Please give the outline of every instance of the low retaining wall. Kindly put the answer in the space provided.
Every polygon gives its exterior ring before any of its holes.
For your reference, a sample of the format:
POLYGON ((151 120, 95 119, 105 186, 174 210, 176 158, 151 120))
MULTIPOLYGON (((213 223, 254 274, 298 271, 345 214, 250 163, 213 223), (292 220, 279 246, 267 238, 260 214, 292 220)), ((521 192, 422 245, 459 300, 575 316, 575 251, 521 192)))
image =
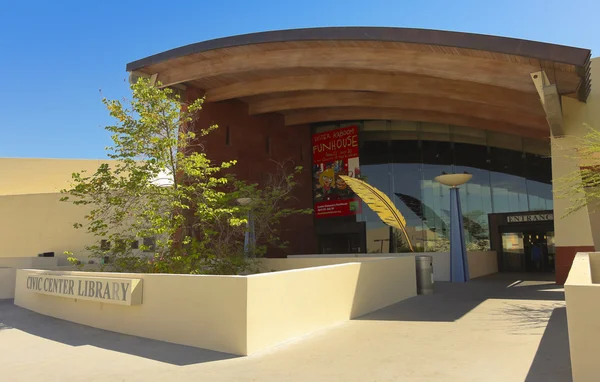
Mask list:
MULTIPOLYGON (((17 270, 15 304, 42 314, 102 329, 164 341, 236 354, 244 354, 246 350, 245 335, 246 305, 246 278, 236 276, 203 276, 185 275, 78 272, 66 272, 31 270, 17 270), (142 304, 126 306, 94 301, 88 301, 70 297, 59 297, 41 294, 27 288, 27 279, 31 276, 66 276, 85 277, 94 282, 97 277, 119 279, 142 279, 142 304)), ((81 292, 75 289, 75 295, 81 292)))
POLYGON ((0 257, 0 267, 17 268, 40 268, 44 269, 49 268, 54 268, 58 266, 58 257, 0 257))
POLYGON ((372 259, 344 264, 243 276, 228 276, 63 272, 35 270, 17 270, 15 304, 39 313, 111 331, 234 354, 247 355, 370 312, 416 295, 415 264, 413 256, 398 258, 372 259), (141 295, 140 304, 118 305, 114 300, 124 296, 118 292, 128 290, 128 283, 137 283, 141 295), (48 295, 56 290, 60 293, 67 291, 66 298, 48 295), (92 297, 93 301, 78 298, 82 293, 92 297))
POLYGON ((14 299, 16 271, 19 268, 55 269, 58 268, 58 259, 55 257, 0 257, 0 299, 14 299))
MULTIPOLYGON (((349 262, 353 261, 371 259, 391 257, 412 257, 420 255, 425 255, 432 256, 433 262, 434 281, 450 281, 450 254, 447 252, 434 252, 432 253, 414 253, 392 254, 357 254, 360 256, 355 256, 348 254, 318 255, 300 255, 288 256, 288 260, 293 260, 295 263, 288 263, 288 267, 292 266, 299 268, 349 262)), ((468 258, 470 278, 472 279, 499 272, 498 271, 497 255, 495 251, 473 251, 468 253, 468 258)), ((264 259, 270 261, 264 263, 266 267, 271 266, 276 270, 287 269, 280 259, 264 259)))
POLYGON ((578 253, 574 260, 565 285, 565 296, 567 313, 571 363, 574 382, 587 382, 598 381, 598 354, 600 354, 600 253, 578 253))
POLYGON ((350 262, 343 259, 265 259, 265 265, 277 270, 292 269, 306 264, 308 260, 322 264, 336 262, 345 264, 329 265, 249 276, 248 293, 248 344, 250 352, 263 349, 286 340, 352 319, 416 295, 416 277, 414 256, 400 258, 372 259, 350 262))
POLYGON ((479 277, 496 273, 498 273, 498 259, 496 251, 474 251, 467 253, 468 259, 470 278, 473 279, 479 277))
POLYGON ((0 300, 5 299, 10 299, 14 298, 15 283, 16 275, 16 269, 4 267, 0 267, 0 300))

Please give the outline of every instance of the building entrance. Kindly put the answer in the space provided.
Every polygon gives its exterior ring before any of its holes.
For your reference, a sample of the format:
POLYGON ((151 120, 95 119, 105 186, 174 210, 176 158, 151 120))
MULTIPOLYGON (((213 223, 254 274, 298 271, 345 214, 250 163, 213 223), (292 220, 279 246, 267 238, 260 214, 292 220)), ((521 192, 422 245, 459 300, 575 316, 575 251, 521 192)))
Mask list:
POLYGON ((360 236, 356 233, 348 233, 346 234, 336 234, 320 235, 318 236, 319 242, 319 253, 324 254, 336 254, 359 253, 361 252, 360 243, 360 236))
POLYGON ((489 215, 490 221, 491 247, 498 253, 498 267, 500 271, 511 272, 555 272, 555 251, 554 238, 553 215, 552 211, 533 212, 489 215))
POLYGON ((539 230, 528 230, 520 232, 502 232, 502 253, 503 271, 520 272, 554 272, 554 249, 553 251, 554 232, 549 232, 544 229, 539 230))

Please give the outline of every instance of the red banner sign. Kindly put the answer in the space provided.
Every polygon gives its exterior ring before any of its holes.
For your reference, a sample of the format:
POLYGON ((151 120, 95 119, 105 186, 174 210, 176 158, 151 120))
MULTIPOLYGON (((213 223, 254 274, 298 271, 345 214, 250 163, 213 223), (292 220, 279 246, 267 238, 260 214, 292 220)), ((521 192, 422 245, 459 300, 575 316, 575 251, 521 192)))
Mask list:
POLYGON ((313 177, 314 181, 313 194, 315 206, 315 216, 319 218, 335 216, 341 216, 354 215, 360 212, 361 206, 360 200, 338 175, 346 175, 352 177, 359 177, 358 129, 356 125, 312 135, 313 165, 313 177))

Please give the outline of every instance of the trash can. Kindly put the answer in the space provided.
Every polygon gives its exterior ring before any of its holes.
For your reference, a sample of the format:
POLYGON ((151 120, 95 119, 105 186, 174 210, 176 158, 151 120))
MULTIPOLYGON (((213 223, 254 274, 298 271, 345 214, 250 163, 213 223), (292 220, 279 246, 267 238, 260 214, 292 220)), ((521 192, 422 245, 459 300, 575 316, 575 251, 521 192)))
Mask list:
POLYGON ((416 269, 417 291, 418 294, 428 295, 433 293, 433 275, 432 256, 416 256, 416 269))

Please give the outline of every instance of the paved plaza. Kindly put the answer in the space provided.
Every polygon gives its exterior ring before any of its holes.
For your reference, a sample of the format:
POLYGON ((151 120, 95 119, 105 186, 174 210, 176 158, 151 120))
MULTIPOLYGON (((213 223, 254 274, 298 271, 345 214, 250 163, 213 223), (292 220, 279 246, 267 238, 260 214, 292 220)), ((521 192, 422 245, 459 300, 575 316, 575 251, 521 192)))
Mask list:
MULTIPOLYGON (((15 381, 305 381, 445 381, 560 382, 571 381, 564 290, 552 283, 553 276, 498 274, 463 284, 436 283, 435 295, 415 297, 359 318, 248 357, 241 357, 109 332, 43 316, 15 306, 9 300, 0 301, 0 380, 4 382, 15 381)), ((181 322, 193 326, 193 322, 181 322)))

